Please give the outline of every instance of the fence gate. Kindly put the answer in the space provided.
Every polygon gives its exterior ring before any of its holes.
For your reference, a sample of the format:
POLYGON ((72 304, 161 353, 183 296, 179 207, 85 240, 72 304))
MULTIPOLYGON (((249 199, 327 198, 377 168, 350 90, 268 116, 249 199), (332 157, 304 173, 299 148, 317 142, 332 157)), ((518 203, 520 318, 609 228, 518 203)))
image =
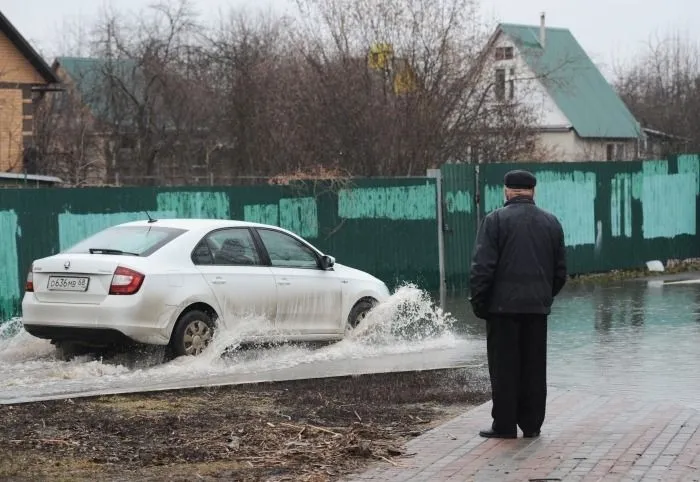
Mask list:
POLYGON ((477 184, 475 166, 467 164, 446 164, 442 166, 443 230, 445 258, 445 279, 447 290, 453 292, 468 292, 469 267, 478 225, 478 211, 476 203, 477 184))

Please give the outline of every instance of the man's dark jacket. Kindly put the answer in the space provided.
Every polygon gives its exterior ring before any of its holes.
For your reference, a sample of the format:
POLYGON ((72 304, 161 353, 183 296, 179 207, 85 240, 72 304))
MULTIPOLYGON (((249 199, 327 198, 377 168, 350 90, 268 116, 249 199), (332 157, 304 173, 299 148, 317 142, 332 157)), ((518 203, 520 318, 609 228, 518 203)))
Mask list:
POLYGON ((470 298, 476 317, 485 318, 490 314, 550 314, 553 299, 566 283, 566 257, 563 228, 555 216, 537 207, 530 197, 515 197, 508 201, 505 206, 487 215, 480 226, 470 272, 470 298))

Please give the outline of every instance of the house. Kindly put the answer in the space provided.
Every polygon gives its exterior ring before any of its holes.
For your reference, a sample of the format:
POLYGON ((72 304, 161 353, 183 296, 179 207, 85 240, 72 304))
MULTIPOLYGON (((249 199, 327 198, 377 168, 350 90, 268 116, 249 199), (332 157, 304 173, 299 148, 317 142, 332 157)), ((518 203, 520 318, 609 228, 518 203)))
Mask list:
POLYGON ((685 153, 689 152, 689 148, 691 139, 666 133, 649 128, 642 128, 643 134, 640 146, 640 157, 643 159, 662 159, 674 154, 685 153))
POLYGON ((498 102, 524 102, 531 107, 536 121, 537 138, 541 148, 549 153, 549 159, 562 161, 613 160, 633 160, 639 157, 640 143, 644 137, 640 124, 568 29, 547 27, 543 13, 540 26, 519 25, 503 23, 498 25, 487 46, 486 55, 490 60, 486 64, 493 87, 493 101, 498 102))
POLYGON ((34 116, 36 103, 47 90, 51 90, 59 81, 47 64, 4 15, 0 11, 0 172, 26 172, 30 174, 36 174, 36 159, 34 159, 34 116))
POLYGON ((122 102, 124 91, 138 96, 135 77, 137 70, 135 62, 128 60, 112 60, 100 58, 70 57, 57 57, 50 67, 65 87, 63 92, 53 94, 48 98, 49 126, 51 133, 48 157, 53 161, 51 170, 65 178, 68 183, 75 186, 105 184, 123 152, 131 150, 134 146, 133 135, 129 135, 134 122, 130 107, 122 102))

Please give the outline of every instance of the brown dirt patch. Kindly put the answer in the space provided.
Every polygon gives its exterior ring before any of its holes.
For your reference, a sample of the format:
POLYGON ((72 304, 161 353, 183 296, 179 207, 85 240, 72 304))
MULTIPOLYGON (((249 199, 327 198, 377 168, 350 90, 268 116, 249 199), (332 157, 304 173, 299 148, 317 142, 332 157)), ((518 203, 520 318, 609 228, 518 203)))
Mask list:
POLYGON ((384 374, 154 393, 112 396, 0 406, 0 477, 4 480, 228 480, 255 481, 260 480, 331 481, 374 463, 392 463, 395 458, 405 456, 403 443, 468 408, 488 400, 488 387, 483 370, 452 369, 398 374, 384 374))

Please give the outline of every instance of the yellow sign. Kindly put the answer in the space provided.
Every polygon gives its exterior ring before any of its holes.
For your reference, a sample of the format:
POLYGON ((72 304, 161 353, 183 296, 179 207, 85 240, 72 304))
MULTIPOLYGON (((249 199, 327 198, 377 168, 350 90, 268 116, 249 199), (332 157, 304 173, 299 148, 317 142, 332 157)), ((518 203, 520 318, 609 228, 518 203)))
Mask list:
POLYGON ((379 43, 371 46, 368 56, 368 65, 371 69, 380 70, 385 70, 390 68, 394 53, 392 44, 379 43))

